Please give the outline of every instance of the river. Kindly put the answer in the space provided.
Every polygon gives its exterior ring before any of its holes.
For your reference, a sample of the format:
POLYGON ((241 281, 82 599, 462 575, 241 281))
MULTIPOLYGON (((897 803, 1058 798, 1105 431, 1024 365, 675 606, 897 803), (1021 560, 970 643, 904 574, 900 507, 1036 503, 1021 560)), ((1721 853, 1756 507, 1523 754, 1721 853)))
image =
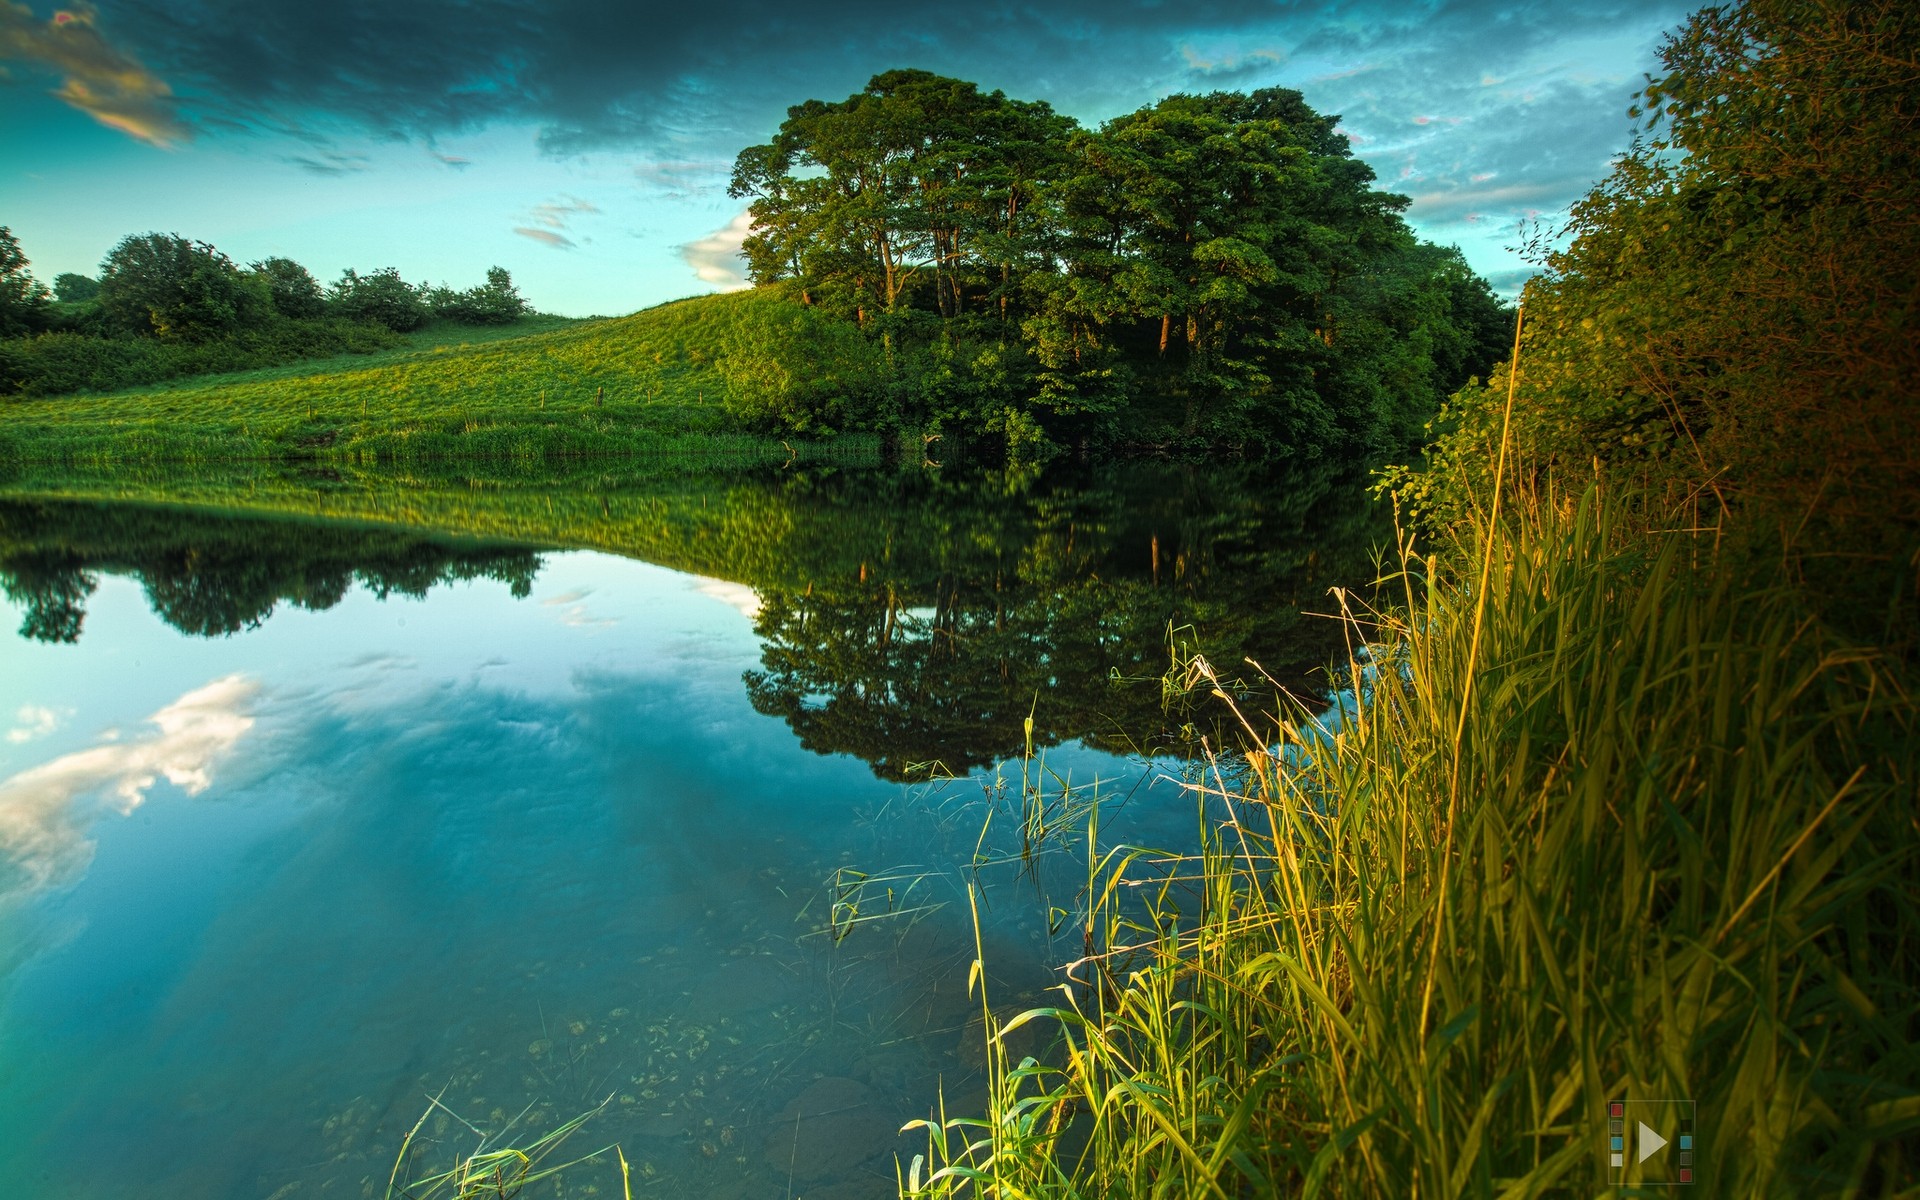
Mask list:
MULTIPOLYGON (((593 1110, 553 1163, 618 1142, 640 1196, 892 1196, 896 1163, 921 1149, 903 1122, 982 1103, 981 999, 967 993, 979 904, 988 1002, 1002 1016, 1042 1003, 1079 947, 1083 846, 1020 836, 1022 774, 1101 805, 1101 838, 1157 845, 1192 839, 1196 808, 1180 777, 1224 735, 1214 704, 1168 697, 1161 681, 1175 655, 1200 651, 1253 694, 1311 693, 1342 641, 1327 590, 1365 584, 1388 533, 1359 480, 1327 471, 1070 464, 1046 473, 950 468, 634 478, 404 478, 250 468, 227 474, 0 483, 0 1179, 41 1199, 381 1196, 411 1128, 408 1170, 422 1176, 480 1145, 522 1144, 593 1110)), ((620 1195, 618 1162, 608 1156, 572 1168, 528 1195, 620 1195)))

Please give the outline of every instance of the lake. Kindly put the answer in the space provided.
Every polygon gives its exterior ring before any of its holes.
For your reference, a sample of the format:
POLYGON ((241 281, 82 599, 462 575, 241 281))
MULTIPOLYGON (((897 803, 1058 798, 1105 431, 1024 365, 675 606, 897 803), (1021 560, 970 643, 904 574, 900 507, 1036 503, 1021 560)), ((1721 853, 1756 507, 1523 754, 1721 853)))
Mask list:
MULTIPOLYGON (((1216 704, 1162 686, 1174 658, 1199 652, 1270 707, 1277 688, 1308 698, 1343 642, 1328 589, 1364 585, 1390 532, 1359 479, 1322 470, 1066 465, 1044 473, 966 468, 699 476, 423 477, 268 469, 0 480, 0 1178, 36 1198, 382 1196, 410 1129, 409 1169, 420 1177, 481 1145, 524 1143, 596 1109, 553 1163, 618 1142, 640 1196, 892 1196, 896 1162, 922 1149, 903 1122, 982 1106, 983 1015, 968 987, 977 905, 988 1002, 1002 1018, 1047 999, 1082 945, 1084 834, 1022 835, 1022 775, 1099 807, 1101 841, 1174 846, 1195 839, 1196 801, 1180 783, 1206 749, 1233 744, 1216 704)), ((572 1168, 529 1195, 620 1195, 612 1156, 572 1168)))

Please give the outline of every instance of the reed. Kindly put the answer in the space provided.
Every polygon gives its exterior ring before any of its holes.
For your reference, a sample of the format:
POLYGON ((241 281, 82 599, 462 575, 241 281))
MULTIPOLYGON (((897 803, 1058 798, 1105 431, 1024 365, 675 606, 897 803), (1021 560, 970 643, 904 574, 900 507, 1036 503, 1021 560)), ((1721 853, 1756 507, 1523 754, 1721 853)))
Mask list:
POLYGON ((529 1188, 581 1165, 603 1159, 611 1151, 620 1167, 623 1194, 631 1198, 629 1166, 620 1147, 616 1143, 564 1162, 550 1162, 573 1135, 607 1107, 612 1098, 540 1135, 525 1131, 517 1139, 513 1134, 532 1106, 494 1131, 480 1129, 448 1107, 435 1095, 401 1143, 384 1195, 386 1200, 509 1200, 529 1188), (424 1125, 437 1114, 451 1120, 476 1139, 472 1150, 455 1154, 451 1165, 439 1170, 419 1170, 426 1147, 418 1143, 424 1125))
POLYGON ((1723 552, 1711 535, 1655 532, 1679 524, 1596 487, 1577 499, 1532 495, 1428 560, 1402 545, 1394 611, 1348 611, 1353 646, 1336 715, 1320 720, 1284 695, 1265 713, 1236 700, 1204 659, 1187 663, 1187 678, 1233 709, 1244 744, 1189 785, 1204 831, 1197 854, 1089 844, 1083 909, 1089 953, 1068 967, 1058 1003, 1024 1013, 988 1035, 996 1076, 987 1112, 915 1123, 927 1146, 901 1173, 902 1196, 1512 1196, 1613 1194, 1604 1152, 1608 1100, 1694 1099, 1697 1179, 1706 1194, 1904 1195, 1918 1171, 1920 923, 1912 883, 1920 857, 1913 801, 1920 737, 1901 665, 1827 631, 1783 571, 1723 552), (1037 1020, 1058 1033, 1049 1055, 1010 1062, 1003 1035, 1037 1020))

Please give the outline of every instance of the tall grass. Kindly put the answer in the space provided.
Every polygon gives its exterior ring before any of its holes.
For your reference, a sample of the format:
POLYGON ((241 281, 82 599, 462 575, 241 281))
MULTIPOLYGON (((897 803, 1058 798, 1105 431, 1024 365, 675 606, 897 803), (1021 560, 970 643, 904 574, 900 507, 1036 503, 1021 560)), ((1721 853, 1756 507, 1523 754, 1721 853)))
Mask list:
MULTIPOLYGON (((1574 503, 1542 498, 1464 537, 1447 559, 1474 564, 1457 579, 1404 549, 1395 611, 1351 613, 1350 700, 1322 731, 1297 704, 1239 713, 1247 754, 1218 761, 1195 793, 1206 832, 1198 855, 1090 845, 1085 904, 1089 953, 1069 968, 1059 1004, 1016 1017, 1058 1030, 1055 1053, 1014 1063, 994 1037, 996 1077, 987 1113, 921 1122, 928 1148, 902 1175, 904 1196, 1507 1196, 1627 1194, 1605 1159, 1607 1101, 1692 1098, 1700 1193, 1724 1195, 1909 1195, 1920 1166, 1920 925, 1915 784, 1920 735, 1899 665, 1826 632, 1796 590, 1690 534, 1666 534, 1596 488, 1574 503)), ((1216 687, 1204 661, 1189 666, 1201 687, 1216 687)))

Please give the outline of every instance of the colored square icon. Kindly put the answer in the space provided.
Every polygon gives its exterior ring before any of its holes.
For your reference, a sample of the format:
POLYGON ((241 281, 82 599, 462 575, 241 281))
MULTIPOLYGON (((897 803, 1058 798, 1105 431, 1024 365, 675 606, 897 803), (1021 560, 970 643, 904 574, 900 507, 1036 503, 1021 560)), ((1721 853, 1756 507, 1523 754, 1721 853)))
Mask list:
POLYGON ((1692 1185, 1693 1181, 1693 1140, 1694 1103, 1686 1099, 1632 1099, 1607 1102, 1607 1158, 1611 1180, 1624 1187, 1692 1185))

